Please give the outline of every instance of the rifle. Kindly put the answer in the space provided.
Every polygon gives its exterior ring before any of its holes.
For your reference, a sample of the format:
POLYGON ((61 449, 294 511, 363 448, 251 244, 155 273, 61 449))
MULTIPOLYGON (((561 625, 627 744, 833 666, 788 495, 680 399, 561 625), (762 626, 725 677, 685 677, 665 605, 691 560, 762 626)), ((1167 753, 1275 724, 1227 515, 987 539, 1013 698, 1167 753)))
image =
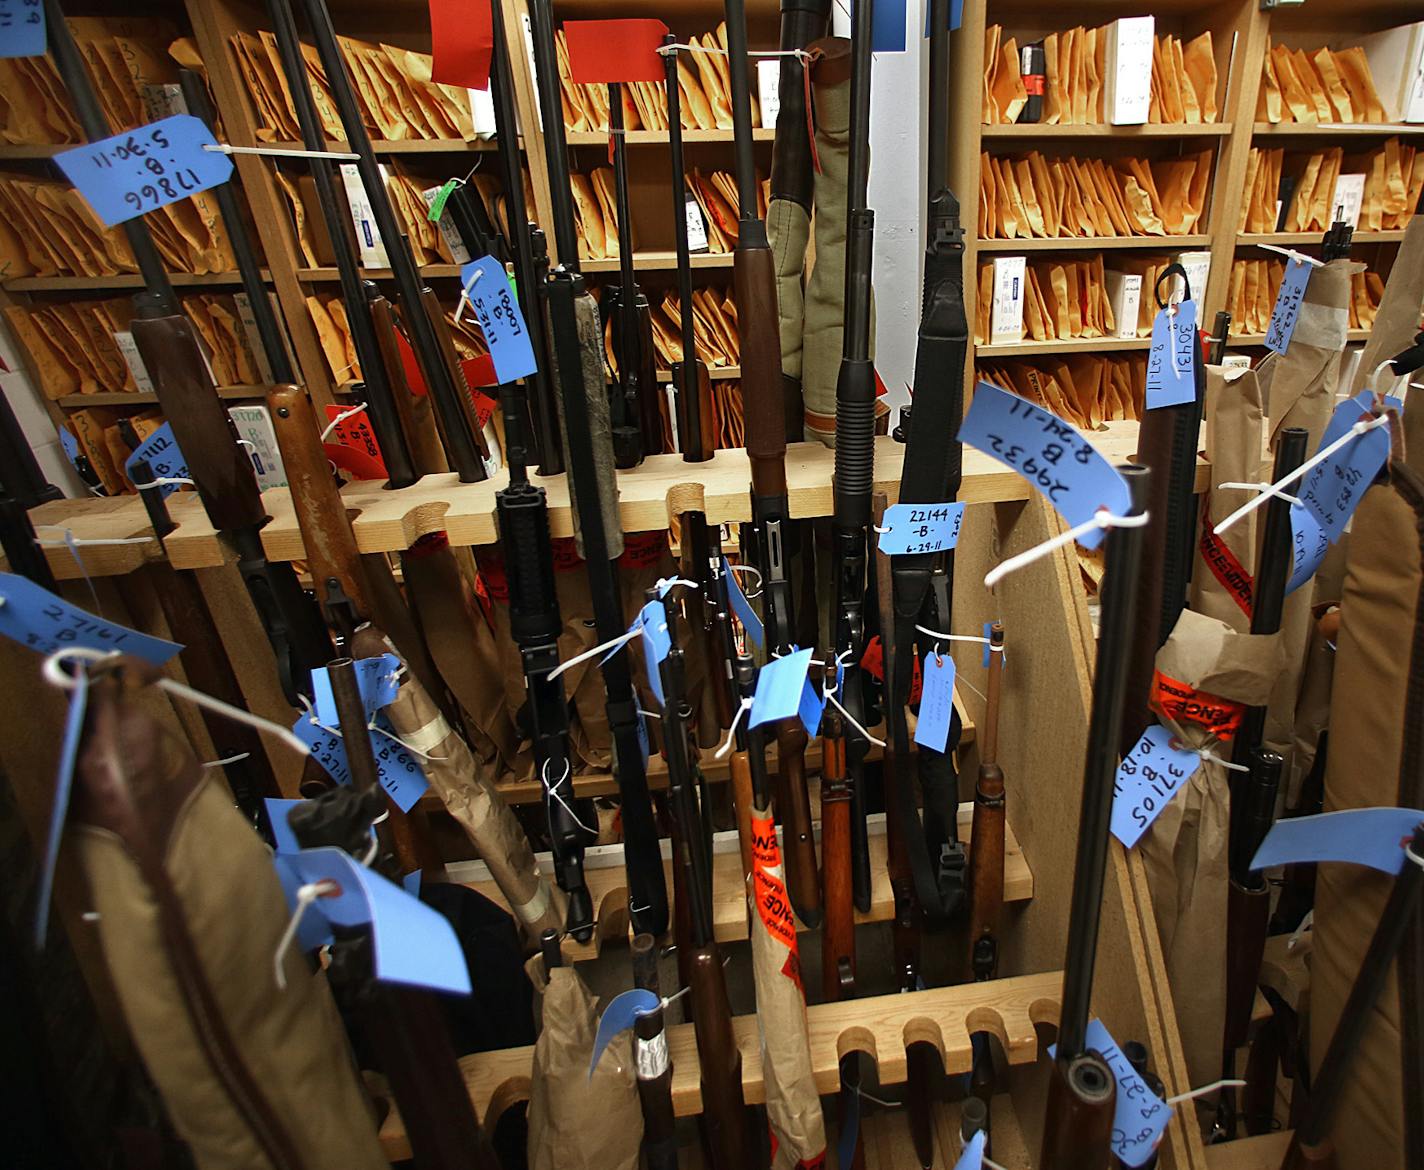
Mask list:
MULTIPOLYGON (((545 287, 554 374, 560 386, 571 499, 580 551, 586 560, 597 634, 605 642, 620 636, 625 628, 617 559, 623 548, 607 418, 602 352, 596 308, 579 271, 577 247, 550 0, 534 0, 531 13, 559 266, 549 273, 545 287)), ((637 705, 626 652, 609 656, 601 663, 621 806, 629 889, 629 909, 635 933, 663 934, 669 921, 666 882, 637 729, 637 705)), ((492 5, 497 39, 502 37, 503 19, 499 4, 492 5)), ((560 799, 572 799, 571 778, 560 799)))
MULTIPOLYGON (((677 640, 676 613, 670 591, 661 599, 671 645, 659 667, 664 696, 663 729, 668 766, 668 797, 674 820, 673 849, 676 869, 680 870, 680 907, 686 907, 687 940, 679 940, 679 956, 685 960, 700 1072, 702 1132, 709 1166, 727 1167, 752 1165, 756 1160, 742 1086, 742 1058, 735 1039, 722 961, 713 930, 711 872, 704 822, 696 799, 694 770, 690 759, 688 720, 692 711, 686 695, 684 654, 677 640)), ((657 589, 648 591, 650 600, 657 600, 657 589)))
MULTIPOLYGON (((639 1094, 644 1120, 644 1145, 649 1170, 678 1170, 678 1154, 675 1113, 671 1095, 672 1067, 668 1057, 663 1010, 660 1005, 638 1017, 634 1025, 634 1040, 639 1094)), ((657 949, 654 938, 647 934, 637 934, 631 942, 635 986, 660 996, 657 949)))
MULTIPOLYGON (((1147 552, 1140 580, 1141 594, 1136 611, 1138 626, 1128 667, 1128 707, 1122 722, 1121 754, 1127 754, 1153 719, 1149 709, 1155 657, 1184 608, 1193 559, 1198 511, 1193 494, 1205 388, 1205 369, 1198 344, 1192 348, 1196 396, 1188 402, 1146 410, 1139 426, 1137 462, 1153 471, 1149 484, 1152 494, 1148 501, 1147 552)), ((1192 297, 1185 270, 1175 263, 1167 267, 1158 278, 1155 293, 1159 307, 1166 307, 1159 290, 1174 275, 1182 278, 1185 300, 1192 297)))
MULTIPOLYGON (((270 518, 263 508, 251 460, 238 444, 234 426, 217 395, 191 323, 180 313, 177 299, 145 221, 135 217, 122 225, 146 287, 135 299, 136 316, 130 327, 165 415, 182 450, 210 522, 237 550, 237 568, 271 643, 283 692, 292 704, 309 689, 309 671, 330 658, 330 645, 290 563, 268 563, 259 532, 270 518)), ((85 134, 93 142, 110 134, 84 62, 56 0, 46 0, 46 24, 50 49, 85 134)))
MULTIPOLYGON (((778 82, 779 110, 772 150, 767 228, 775 255, 781 259, 776 279, 781 320, 781 364, 785 409, 785 433, 788 442, 800 441, 804 433, 800 362, 804 308, 803 274, 809 237, 814 182, 807 102, 806 61, 796 55, 781 57, 778 82)), ((781 0, 780 50, 785 53, 802 49, 826 33, 831 0, 781 0)))
MULTIPOLYGON (((1116 1089, 1114 1074, 1100 1053, 1087 1049, 1086 1037, 1109 843, 1111 813, 1129 661, 1145 544, 1141 527, 1113 528, 1106 537, 1106 569, 1102 585, 1100 633, 1093 679, 1093 699, 1088 734, 1056 1054, 1050 1078, 1039 1165, 1070 1169, 1101 1170, 1110 1156, 1116 1089)), ((1130 516, 1142 514, 1153 472, 1136 464, 1119 467, 1131 493, 1130 516)))
MULTIPOLYGON (((392 487, 406 487, 417 479, 387 373, 388 365, 382 362, 349 228, 351 221, 337 195, 336 163, 326 158, 312 157, 307 160, 322 218, 325 223, 336 265, 342 299, 361 376, 361 384, 353 389, 364 398, 373 429, 392 487)), ((307 69, 289 0, 268 0, 268 13, 272 22, 276 46, 305 150, 326 152, 327 144, 310 87, 307 69)), ((284 354, 280 362, 284 376, 273 367, 274 382, 284 384, 297 381, 284 354)), ((388 251, 394 251, 394 238, 388 251)))
MULTIPOLYGON (((392 268, 413 347, 435 405, 447 451, 461 482, 478 482, 488 477, 481 456, 488 456, 485 441, 472 416, 469 391, 458 363, 452 364, 442 350, 442 333, 447 347, 449 338, 441 315, 432 316, 422 301, 424 290, 405 235, 400 231, 364 123, 325 0, 304 0, 308 23, 351 151, 358 156, 355 163, 392 268)), ((290 92, 307 86, 305 72, 294 75, 283 59, 290 92)), ((295 31, 290 15, 290 0, 268 0, 276 22, 278 9, 285 9, 287 26, 295 31)))
POLYGON ((1231 323, 1231 313, 1221 310, 1215 316, 1207 356, 1207 364, 1220 365, 1224 357, 1231 323))
POLYGON ((622 468, 637 466, 646 454, 661 453, 663 435, 652 336, 651 310, 646 294, 639 288, 635 275, 622 87, 618 82, 608 85, 615 193, 616 220, 619 237, 620 285, 606 290, 602 306, 604 321, 612 321, 612 346, 617 368, 617 381, 610 399, 615 466, 622 468))
POLYGON ((978 740, 980 762, 972 822, 969 881, 969 967, 975 980, 991 980, 997 971, 999 920, 1003 904, 1004 880, 1005 786, 1003 770, 997 764, 997 742, 1001 683, 1004 654, 1004 626, 997 621, 991 626, 985 716, 978 740))
MULTIPOLYGON (((759 217, 752 135, 744 0, 726 0, 725 11, 739 206, 738 238, 734 254, 734 284, 741 331, 742 382, 747 450, 751 465, 753 514, 762 579, 764 629, 768 651, 780 654, 791 651, 795 630, 788 565, 790 515, 785 470, 786 437, 777 328, 775 267, 764 221, 759 217)), ((805 733, 796 720, 784 720, 777 728, 779 770, 782 778, 779 807, 785 831, 788 893, 799 917, 811 928, 820 925, 821 902, 812 823, 804 770, 805 733)))
MULTIPOLYGON (((929 194, 922 310, 915 361, 914 412, 906 422, 906 445, 899 499, 903 503, 935 503, 955 500, 962 479, 962 447, 956 437, 963 415, 963 388, 968 340, 963 291, 963 234, 959 221, 959 202, 948 185, 946 155, 949 138, 949 0, 931 0, 928 158, 929 194)), ((925 812, 923 830, 914 816, 915 801, 907 789, 896 801, 918 899, 932 928, 943 928, 963 908, 965 859, 957 834, 958 778, 954 758, 962 728, 957 712, 952 715, 945 753, 919 746, 915 763, 925 812)), ((886 701, 887 731, 901 760, 909 761, 909 739, 904 710, 914 661, 924 640, 915 627, 951 631, 954 553, 896 556, 893 575, 893 618, 882 622, 882 640, 892 636, 901 652, 896 657, 895 702, 886 701)))

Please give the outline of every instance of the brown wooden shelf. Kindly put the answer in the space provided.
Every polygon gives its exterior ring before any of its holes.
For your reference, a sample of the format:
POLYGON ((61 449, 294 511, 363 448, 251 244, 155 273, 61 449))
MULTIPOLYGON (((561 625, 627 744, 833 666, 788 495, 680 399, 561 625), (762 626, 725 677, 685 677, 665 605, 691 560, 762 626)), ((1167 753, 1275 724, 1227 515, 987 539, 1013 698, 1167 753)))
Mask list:
MULTIPOLYGON (((634 267, 643 270, 660 270, 675 269, 677 262, 675 252, 637 252, 634 257, 634 267)), ((721 253, 695 253, 690 256, 691 268, 730 268, 734 262, 733 252, 721 253)), ((340 279, 336 267, 303 267, 296 270, 298 280, 310 282, 334 282, 340 279)), ((621 261, 617 257, 608 259, 582 259, 579 268, 585 273, 617 272, 621 261)), ((460 274, 460 266, 451 264, 422 265, 418 270, 425 278, 457 278, 460 274)), ((391 269, 367 269, 361 273, 365 278, 378 280, 391 278, 391 269)))
MULTIPOLYGON (((741 377, 741 365, 729 365, 731 366, 709 367, 708 372, 709 378, 714 381, 719 380, 735 380, 741 377)), ((671 382, 671 372, 659 370, 656 375, 659 383, 666 384, 671 382)))
MULTIPOLYGON (((1256 334, 1236 334, 1228 336, 1227 348, 1246 348, 1264 346, 1266 335, 1262 333, 1256 334)), ((1346 338, 1347 342, 1362 342, 1368 339, 1371 331, 1363 328, 1352 328, 1347 330, 1346 338)))
MULTIPOLYGON (((1236 247, 1243 247, 1264 244, 1280 246, 1322 246, 1323 232, 1273 232, 1269 233, 1243 233, 1237 236, 1236 247)), ((1405 233, 1403 229, 1376 231, 1358 231, 1353 234, 1352 244, 1383 243, 1397 243, 1402 241, 1405 233)))
POLYGON ((1278 123, 1258 123, 1253 124, 1253 134, 1259 136, 1279 137, 1352 138, 1424 135, 1424 124, 1378 123, 1304 123, 1300 122, 1278 123))
POLYGON ((1077 251, 1132 249, 1154 249, 1164 251, 1211 247, 1212 236, 1204 234, 1193 235, 1076 237, 1001 239, 980 239, 974 246, 978 252, 1004 252, 1077 251))
MULTIPOLYGON (((71 292, 137 288, 144 288, 144 279, 137 272, 103 276, 79 276, 67 275, 43 277, 16 277, 3 282, 7 292, 27 292, 58 291, 71 292)), ((241 285, 241 275, 235 272, 201 274, 187 273, 169 273, 169 280, 175 287, 236 286, 241 285)), ((263 280, 270 280, 270 274, 264 269, 262 273, 263 280)))
POLYGON ((1145 124, 1141 125, 1071 124, 1012 123, 984 125, 980 128, 982 138, 988 140, 1110 138, 1133 139, 1162 139, 1226 137, 1232 133, 1232 125, 1225 123, 1191 124, 1145 124))
MULTIPOLYGON (((734 136, 730 129, 683 129, 682 136, 684 145, 718 142, 732 143, 734 136)), ((625 133, 625 139, 628 145, 666 145, 670 142, 668 132, 660 130, 632 130, 625 133)), ((606 146, 608 142, 608 133, 599 131, 566 131, 566 141, 569 146, 606 146)), ((753 128, 753 141, 770 141, 774 139, 775 129, 753 128)))
POLYGON ((1015 343, 976 344, 974 350, 975 358, 1000 358, 1042 354, 1085 352, 1133 351, 1150 349, 1151 338, 1114 338, 1081 338, 1040 341, 1027 340, 1015 343))
MULTIPOLYGON (((59 406, 72 409, 94 406, 119 406, 157 404, 158 396, 151 392, 126 392, 120 391, 67 395, 54 400, 59 406)), ((216 391, 223 400, 239 400, 264 398, 267 390, 267 386, 255 385, 217 386, 216 391)))
MULTIPOLYGON (((498 149, 496 139, 425 139, 413 138, 400 140, 375 139, 370 143, 375 154, 452 153, 490 151, 498 149)), ((289 150, 304 150, 304 144, 300 142, 273 142, 260 145, 289 150)), ((328 140, 327 149, 335 152, 349 151, 349 144, 343 140, 328 140)))

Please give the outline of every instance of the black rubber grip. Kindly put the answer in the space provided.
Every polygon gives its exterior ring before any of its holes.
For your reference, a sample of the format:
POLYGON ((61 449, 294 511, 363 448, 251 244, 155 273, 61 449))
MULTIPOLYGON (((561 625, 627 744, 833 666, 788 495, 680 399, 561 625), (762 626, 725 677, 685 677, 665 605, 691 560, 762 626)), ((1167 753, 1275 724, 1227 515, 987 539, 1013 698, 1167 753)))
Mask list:
POLYGON ((515 485, 499 494, 497 501, 497 517, 509 591, 511 632, 517 643, 556 640, 562 626, 555 584, 547 509, 543 490, 529 485, 515 485))
POLYGON ((837 385, 834 491, 835 521, 846 526, 860 527, 869 523, 874 474, 874 414, 875 400, 873 363, 869 360, 842 359, 837 385))

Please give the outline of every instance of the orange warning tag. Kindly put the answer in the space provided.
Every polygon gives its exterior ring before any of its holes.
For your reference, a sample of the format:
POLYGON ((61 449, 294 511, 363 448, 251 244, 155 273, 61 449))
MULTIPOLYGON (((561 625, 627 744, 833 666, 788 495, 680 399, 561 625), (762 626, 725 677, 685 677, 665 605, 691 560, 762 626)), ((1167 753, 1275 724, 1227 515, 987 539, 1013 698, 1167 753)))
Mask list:
MULTIPOLYGON (((798 954, 794 918, 784 880, 784 873, 779 844, 772 818, 755 818, 751 819, 751 835, 754 884, 754 899, 758 916, 768 932, 790 950, 794 959, 798 954)), ((789 960, 782 970, 801 988, 799 961, 798 957, 794 963, 789 960)))
POLYGON ((1158 671, 1154 671, 1154 679, 1150 702, 1153 709, 1163 716, 1179 723, 1194 723, 1206 729, 1220 741, 1229 741, 1240 726, 1245 709, 1243 704, 1195 689, 1158 671))

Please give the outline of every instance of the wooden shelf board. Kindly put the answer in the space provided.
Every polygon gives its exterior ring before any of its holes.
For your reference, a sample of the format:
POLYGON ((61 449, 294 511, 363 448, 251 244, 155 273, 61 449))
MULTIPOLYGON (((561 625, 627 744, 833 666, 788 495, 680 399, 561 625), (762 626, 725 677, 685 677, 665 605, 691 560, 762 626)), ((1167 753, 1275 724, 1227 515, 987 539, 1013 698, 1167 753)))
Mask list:
POLYGON ((980 239, 973 245, 978 252, 1016 252, 1105 250, 1128 249, 1152 249, 1171 251, 1192 248, 1209 248, 1213 237, 1204 234, 1162 236, 1026 238, 1022 239, 980 239))
POLYGON ((83 502, 85 507, 77 511, 66 506, 74 501, 51 501, 30 510, 29 517, 41 540, 53 539, 68 530, 79 540, 118 540, 148 538, 141 543, 125 544, 95 544, 82 547, 84 562, 81 567, 65 544, 42 546, 54 576, 61 580, 127 574, 150 562, 163 559, 164 547, 155 539, 142 504, 135 493, 113 497, 91 497, 83 502))
MULTIPOLYGON (((1228 337, 1227 348, 1243 348, 1264 346, 1266 334, 1235 334, 1228 337)), ((1347 330, 1346 342, 1361 342, 1367 340, 1370 335, 1371 330, 1360 328, 1352 328, 1347 330)))
MULTIPOLYGON (((429 476, 409 488, 385 491, 382 480, 353 483, 343 490, 361 552, 403 551, 427 533, 444 531, 454 546, 488 545, 497 542, 494 496, 505 484, 508 474, 503 471, 481 483, 460 484, 454 473, 429 476)), ((677 454, 650 456, 640 467, 618 472, 621 521, 625 532, 666 530, 673 515, 697 509, 713 524, 750 521, 750 467, 745 449, 719 449, 707 463, 687 464, 677 454)), ((835 454, 815 442, 789 445, 786 460, 791 518, 824 516, 832 513, 831 479, 835 454)), ((180 568, 203 568, 222 563, 223 549, 198 501, 175 496, 170 510, 178 527, 166 540, 171 563, 180 568)), ((1022 477, 983 453, 966 448, 960 502, 975 503, 1028 500, 1032 490, 1022 477)), ((288 490, 276 489, 263 496, 272 519, 261 532, 268 557, 275 560, 298 560, 305 555, 288 490)), ((1112 464, 1130 460, 1137 447, 1137 423, 1115 421, 1092 435, 1093 444, 1112 464)), ((876 438, 875 488, 897 499, 903 448, 886 435, 876 438)), ((571 536, 572 525, 565 477, 555 476, 539 480, 547 493, 552 536, 571 536)))
POLYGON ((1253 133, 1258 136, 1303 137, 1331 137, 1344 138, 1424 134, 1424 124, 1379 123, 1375 124, 1319 123, 1314 124, 1295 122, 1273 124, 1257 122, 1253 127, 1253 133))
POLYGON ((1039 354, 1146 350, 1150 348, 1151 338, 1082 338, 1041 341, 1026 340, 1022 342, 976 345, 974 350, 975 358, 995 358, 1039 354))
MULTIPOLYGON (((941 1049, 946 1073, 954 1077, 971 1071, 973 1054, 970 1031, 988 1031, 998 1038, 1011 1065, 1031 1064, 1039 1057, 1035 1024, 1056 1022, 1062 981, 1061 971, 808 1006, 807 1022, 813 1071, 819 1094, 829 1095, 839 1091, 841 1039, 846 1034, 847 1049, 863 1050, 876 1060, 881 1084, 902 1084, 906 1077, 906 1045, 924 1039, 941 1049)), ((485 1121, 529 1095, 533 1046, 465 1056, 459 1062, 478 1116, 485 1121)), ((676 1115, 689 1116, 701 1112, 698 1065, 693 1025, 680 1023, 665 1029, 673 1073, 672 1096, 676 1115)), ((736 1016, 732 1022, 741 1056, 744 1096, 749 1105, 761 1103, 765 1098, 757 1016, 736 1016)), ((410 1157, 409 1141, 397 1109, 392 1108, 379 1133, 385 1154, 395 1162, 410 1157)))
MULTIPOLYGON (((143 277, 135 272, 106 276, 77 276, 17 277, 4 282, 4 288, 9 292, 76 291, 134 288, 144 288, 143 277)), ((205 274, 173 273, 168 277, 175 287, 212 286, 235 286, 241 284, 241 276, 236 272, 205 274)), ((264 281, 270 279, 270 274, 263 269, 262 277, 264 281)))
MULTIPOLYGON (((123 406, 149 404, 157 404, 158 398, 154 392, 120 392, 103 392, 62 396, 54 401, 63 408, 80 408, 94 406, 123 406)), ((237 385, 216 388, 218 395, 225 400, 242 400, 263 398, 268 387, 256 385, 237 385)))
MULTIPOLYGON (((313 282, 334 282, 340 279, 339 270, 334 267, 299 267, 296 271, 297 278, 302 281, 313 282)), ((452 264, 421 265, 418 270, 421 276, 429 278, 456 277, 460 276, 460 266, 452 264)), ((365 279, 379 280, 392 278, 392 270, 388 268, 363 268, 360 275, 365 279)))
POLYGON ((1278 1170, 1294 1131, 1282 1131, 1253 1137, 1244 1137, 1234 1141, 1205 1146, 1207 1170, 1278 1170))
POLYGON ((72 149, 83 143, 66 143, 62 144, 47 143, 43 144, 10 144, 0 145, 0 159, 7 160, 36 159, 47 159, 66 150, 72 149))
MULTIPOLYGON (((645 270, 671 270, 677 267, 676 253, 671 251, 634 253, 634 268, 645 270)), ((734 266, 734 256, 733 252, 717 253, 693 253, 689 258, 691 268, 724 268, 734 266)), ((619 269, 619 258, 599 260, 587 259, 580 261, 580 268, 584 273, 615 272, 619 269)))
POLYGON ((1030 123, 984 125, 980 126, 981 138, 986 140, 1005 139, 1070 139, 1108 137, 1132 139, 1157 138, 1226 137, 1231 134, 1232 126, 1226 123, 1196 124, 1151 124, 1135 125, 1083 124, 1049 125, 1030 123))
MULTIPOLYGON (((592 849, 585 855, 585 879, 591 895, 597 924, 594 937, 584 944, 565 936, 560 946, 567 962, 581 962, 596 959, 606 941, 628 936, 628 889, 621 845, 606 848, 608 854, 595 860, 592 849)), ((713 859, 713 930, 718 943, 741 941, 749 936, 741 856, 734 832, 718 834, 713 859)), ((883 813, 874 818, 868 840, 872 880, 871 907, 867 913, 856 912, 856 923, 888 922, 894 918, 894 901, 888 873, 883 813)), ((1034 881, 1030 866, 1011 827, 1005 826, 1004 898, 1006 903, 1026 902, 1033 897, 1034 881)), ((493 880, 464 880, 460 875, 460 862, 448 867, 449 876, 504 907, 508 904, 493 880)), ((971 835, 973 804, 965 802, 958 811, 959 838, 967 844, 971 835)), ((664 856, 664 868, 670 896, 673 889, 672 859, 664 856)), ((539 855, 541 872, 551 873, 552 862, 548 854, 539 855)), ((798 918, 797 927, 803 932, 808 929, 798 918)))
MULTIPOLYGON (((1278 246, 1322 245, 1323 232, 1274 232, 1270 233, 1242 233, 1237 236, 1237 248, 1269 243, 1278 246)), ((1378 231, 1361 231, 1354 233, 1353 244, 1402 242, 1405 233, 1403 229, 1378 231)))
MULTIPOLYGON (((682 136, 684 145, 715 142, 732 143, 733 131, 729 129, 683 129, 682 136)), ((665 130, 645 130, 626 131, 625 138, 628 145, 667 145, 670 137, 665 130)), ((566 141, 569 146, 607 146, 608 134, 598 131, 566 131, 566 141)), ((754 128, 753 141, 770 141, 774 139, 775 129, 754 128)))
MULTIPOLYGON (((735 380, 741 377, 741 365, 729 365, 731 366, 709 367, 708 375, 711 380, 735 380)), ((657 372, 657 382, 666 384, 671 382, 671 371, 660 371, 657 372)))

